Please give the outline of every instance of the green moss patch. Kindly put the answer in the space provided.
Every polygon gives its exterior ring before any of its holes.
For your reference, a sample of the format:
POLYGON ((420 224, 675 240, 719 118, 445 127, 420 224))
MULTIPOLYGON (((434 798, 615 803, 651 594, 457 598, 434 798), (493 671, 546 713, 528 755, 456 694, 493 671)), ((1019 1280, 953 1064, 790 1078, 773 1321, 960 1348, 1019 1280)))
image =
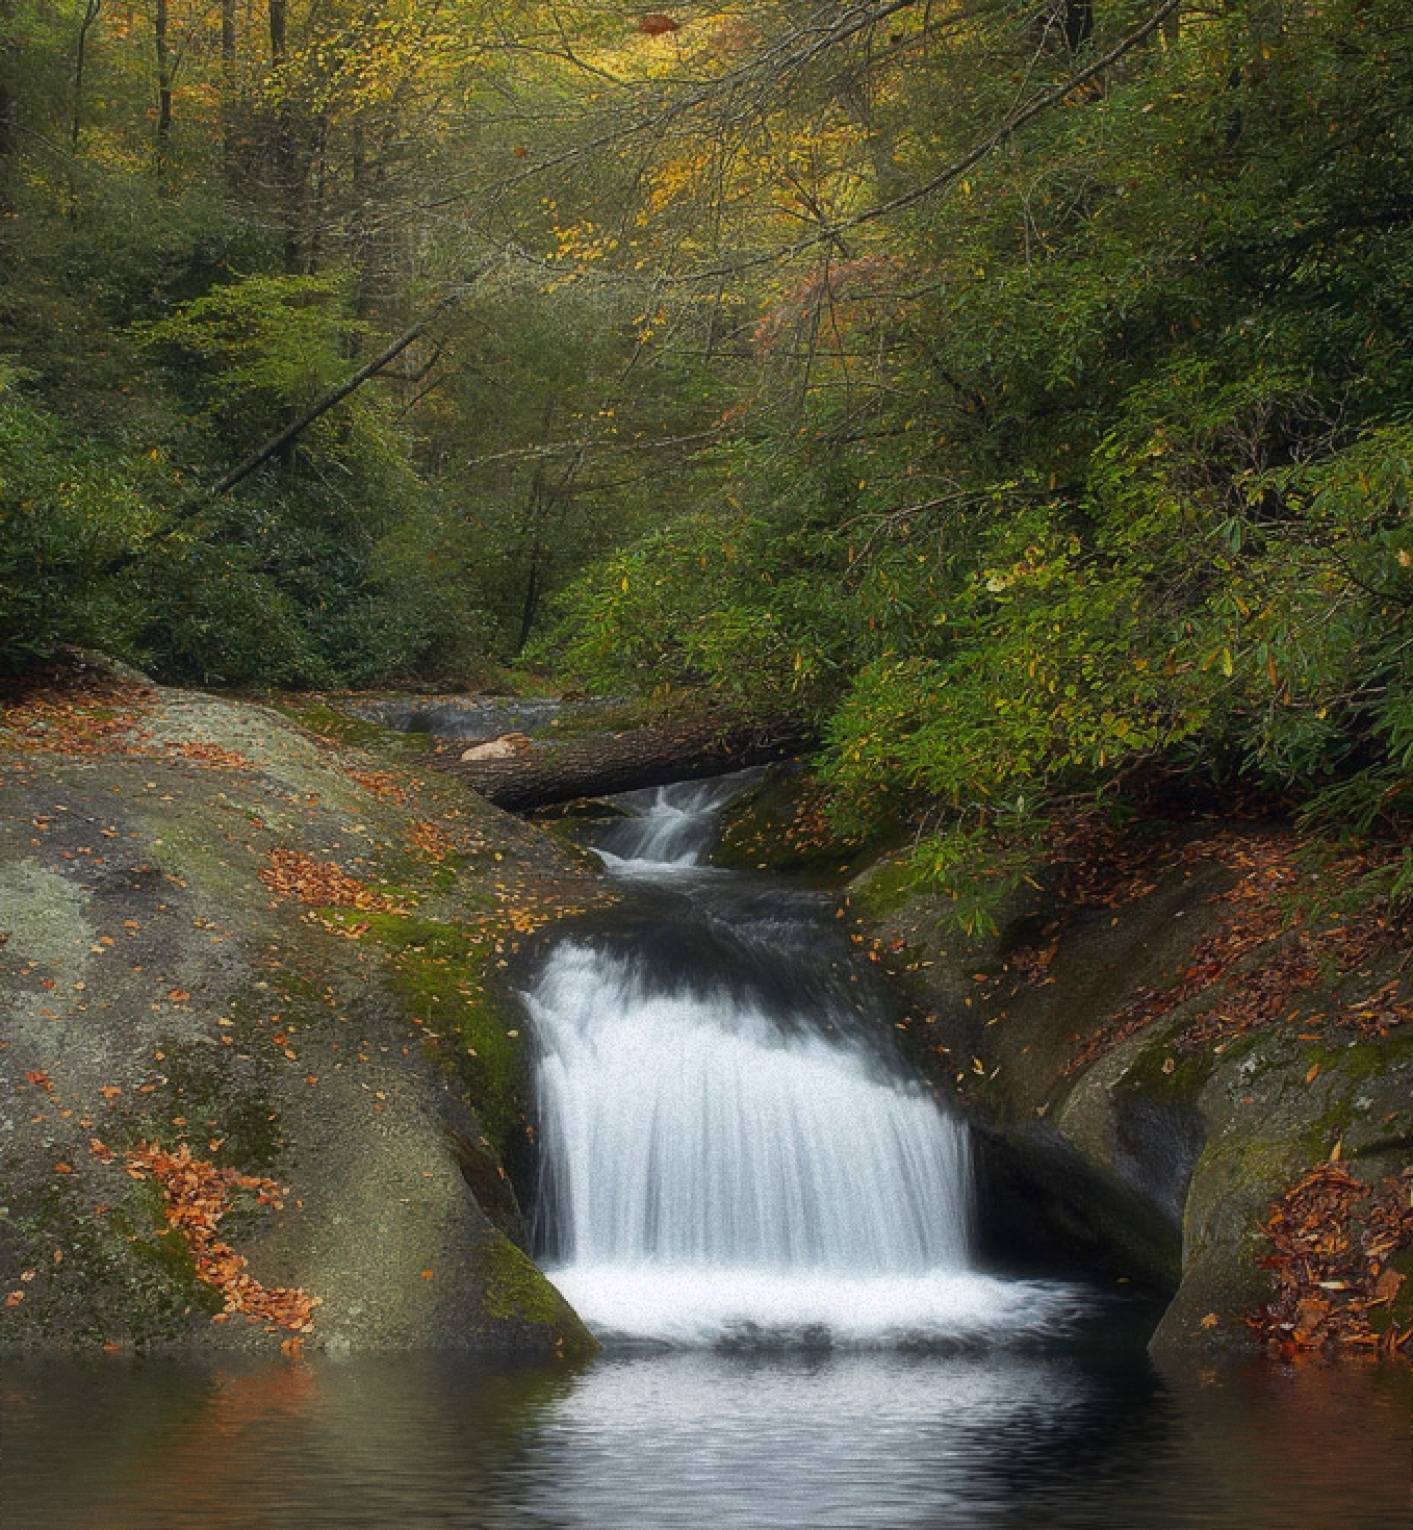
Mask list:
POLYGON ((432 752, 435 742, 430 734, 399 731, 336 709, 321 698, 312 696, 284 695, 264 699, 264 704, 281 713, 318 738, 341 747, 359 748, 369 753, 397 758, 412 758, 432 752))
POLYGON ((490 967, 497 954, 493 932, 471 932, 463 927, 414 915, 359 913, 356 917, 330 909, 323 915, 333 923, 353 922, 361 928, 363 938, 388 952, 393 985, 407 1004, 414 1022, 426 1029, 440 1056, 453 1058, 487 1132, 501 1152, 524 1124, 523 1093, 526 1069, 517 1026, 507 1023, 508 1018, 491 986, 490 967))

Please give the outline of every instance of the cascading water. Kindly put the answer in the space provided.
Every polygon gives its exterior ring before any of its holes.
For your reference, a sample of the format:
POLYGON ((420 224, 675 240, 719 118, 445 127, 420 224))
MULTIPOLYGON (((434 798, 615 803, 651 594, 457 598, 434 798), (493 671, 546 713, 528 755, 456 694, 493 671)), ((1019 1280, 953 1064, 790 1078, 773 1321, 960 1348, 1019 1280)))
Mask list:
POLYGON ((967 1270, 970 1181, 965 1130, 901 1072, 885 1045, 886 1023, 842 958, 820 896, 701 866, 721 808, 740 783, 684 784, 620 799, 629 813, 602 836, 600 855, 636 893, 603 940, 566 939, 553 949, 528 1000, 541 1046, 538 1082, 543 1171, 539 1215, 551 1276, 592 1327, 603 1335, 670 1342, 901 1342, 979 1337, 1045 1328, 1073 1303, 1061 1288, 992 1280, 967 1270))

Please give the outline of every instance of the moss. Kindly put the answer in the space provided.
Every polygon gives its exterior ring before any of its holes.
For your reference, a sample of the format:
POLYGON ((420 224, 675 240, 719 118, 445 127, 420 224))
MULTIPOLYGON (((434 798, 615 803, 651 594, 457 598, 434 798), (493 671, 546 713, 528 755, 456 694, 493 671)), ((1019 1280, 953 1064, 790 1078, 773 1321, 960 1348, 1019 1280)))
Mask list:
MULTIPOLYGON (((170 1108, 166 1110, 166 1123, 174 1113, 191 1121, 190 1132, 199 1139, 209 1132, 217 1133, 224 1140, 214 1159, 247 1172, 266 1172, 279 1166, 285 1146, 279 1113, 271 1097, 263 1088, 235 1079, 225 1058, 198 1044, 163 1038, 162 1047, 170 1108)), ((146 1134, 169 1140, 173 1131, 170 1125, 158 1120, 149 1133, 139 1123, 133 1134, 133 1142, 146 1134)))
POLYGON ((281 713, 318 738, 345 747, 359 748, 371 753, 405 758, 425 754, 433 748, 434 740, 427 734, 401 732, 338 710, 318 697, 277 696, 266 700, 264 704, 281 713))
MULTIPOLYGON (((523 1052, 496 997, 490 992, 488 968, 496 953, 493 934, 471 933, 458 926, 415 915, 359 913, 358 923, 365 926, 363 937, 390 953, 393 983, 413 1015, 441 1038, 452 1032, 459 1043, 454 1054, 456 1070, 468 1090, 484 1128, 503 1155, 524 1122, 522 1095, 526 1070, 523 1052)), ((327 911, 327 918, 340 919, 338 911, 327 911)))
POLYGON ((175 1340, 189 1327, 193 1312, 208 1314, 221 1308, 220 1296, 196 1278, 194 1263, 181 1236, 166 1226, 157 1190, 150 1184, 132 1184, 120 1203, 103 1216, 95 1216, 70 1185, 49 1184, 11 1209, 6 1221, 27 1247, 36 1250, 60 1249, 64 1256, 61 1264, 36 1256, 41 1275, 28 1290, 29 1299, 16 1315, 24 1326, 20 1339, 43 1340, 56 1332, 95 1346, 123 1338, 140 1348, 175 1340))
POLYGON ((236 849, 228 836, 213 832, 211 804, 199 799, 138 805, 140 813, 146 817, 156 861, 162 871, 176 877, 181 885, 199 885, 204 896, 216 904, 254 912, 250 855, 244 848, 236 849))
POLYGON ((138 1240, 131 1245, 134 1260, 153 1267, 155 1278, 170 1285, 173 1298, 181 1304, 183 1318, 188 1307, 210 1315, 220 1312, 224 1305, 221 1294, 213 1287, 201 1281, 198 1277, 194 1258, 185 1240, 175 1228, 164 1228, 150 1241, 138 1240))
POLYGON ((877 863, 858 886, 854 894, 854 901, 860 912, 873 919, 884 919, 903 910, 917 892, 917 877, 906 862, 898 858, 888 858, 877 863))
MULTIPOLYGON (((732 869, 761 869, 838 874, 849 872, 862 857, 865 847, 861 839, 840 837, 830 829, 824 815, 819 787, 799 765, 788 763, 770 768, 756 784, 738 796, 725 810, 720 842, 712 857, 715 864, 732 869)), ((882 845, 872 845, 869 853, 880 853, 882 845)))
POLYGON ((1353 1045, 1343 1045, 1322 1058, 1322 1065, 1334 1070, 1351 1082, 1360 1082, 1383 1075, 1413 1061, 1413 1035, 1401 1035, 1379 1040, 1358 1041, 1353 1045))
POLYGON ((1184 1051, 1175 1046, 1176 1038, 1162 1037, 1145 1045, 1125 1071, 1119 1087, 1126 1092, 1193 1103, 1214 1072, 1220 1059, 1208 1049, 1184 1051))
POLYGON ((488 1316, 504 1320, 518 1318, 527 1322, 553 1324, 562 1321, 566 1310, 563 1299, 529 1257, 507 1239, 497 1239, 482 1250, 486 1275, 484 1310, 488 1316))
POLYGON ((529 730, 534 735, 545 739, 574 738, 609 732, 621 732, 662 722, 672 712, 657 701, 648 697, 591 704, 581 704, 561 713, 545 724, 529 730))

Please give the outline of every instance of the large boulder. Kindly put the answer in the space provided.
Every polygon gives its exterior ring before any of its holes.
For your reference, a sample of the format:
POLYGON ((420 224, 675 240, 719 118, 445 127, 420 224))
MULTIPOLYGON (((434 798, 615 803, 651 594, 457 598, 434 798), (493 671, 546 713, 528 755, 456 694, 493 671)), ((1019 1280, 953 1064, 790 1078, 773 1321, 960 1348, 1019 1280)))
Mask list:
POLYGON ((527 1152, 525 1052, 503 973, 516 941, 563 906, 590 903, 599 889, 556 843, 394 750, 381 759, 333 744, 268 707, 145 685, 135 675, 91 675, 11 699, 0 723, 0 1345, 308 1346, 344 1350, 432 1348, 562 1354, 593 1347, 584 1327, 527 1256, 514 1178, 527 1152))
POLYGON ((1326 897, 1323 912, 1299 898, 1342 870, 1301 871, 1301 845, 1287 829, 1190 827, 1121 853, 1112 874, 1053 866, 1009 900, 994 934, 962 935, 946 898, 909 894, 894 862, 881 861, 851 889, 859 936, 910 985, 918 1005, 905 1034, 916 1058, 976 1126, 1000 1240, 1080 1253, 1091 1266, 1156 1287, 1170 1296, 1154 1347, 1185 1351, 1266 1339, 1295 1346, 1386 1341, 1413 1326, 1413 1215, 1389 1248, 1358 1219, 1413 1192, 1413 981, 1407 925, 1382 910, 1326 897), (1301 1321, 1277 1310, 1283 1262, 1271 1219, 1311 1173, 1333 1163, 1354 1217, 1334 1235, 1350 1245, 1344 1263, 1310 1271, 1301 1321))

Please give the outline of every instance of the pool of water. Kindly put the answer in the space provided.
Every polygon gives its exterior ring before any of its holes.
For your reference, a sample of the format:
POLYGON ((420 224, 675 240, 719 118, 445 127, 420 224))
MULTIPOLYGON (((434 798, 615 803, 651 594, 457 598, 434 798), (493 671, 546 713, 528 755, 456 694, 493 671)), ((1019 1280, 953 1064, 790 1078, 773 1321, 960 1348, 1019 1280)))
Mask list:
POLYGON ((1410 1373, 1391 1369, 1258 1364, 1160 1375, 1127 1343, 1113 1351, 949 1356, 876 1353, 731 1355, 705 1351, 605 1355, 577 1370, 486 1369, 439 1358, 204 1363, 105 1357, 101 1363, 8 1362, 1 1383, 0 1523, 8 1530, 505 1530, 1156 1530, 1401 1530, 1408 1522, 1410 1373))

